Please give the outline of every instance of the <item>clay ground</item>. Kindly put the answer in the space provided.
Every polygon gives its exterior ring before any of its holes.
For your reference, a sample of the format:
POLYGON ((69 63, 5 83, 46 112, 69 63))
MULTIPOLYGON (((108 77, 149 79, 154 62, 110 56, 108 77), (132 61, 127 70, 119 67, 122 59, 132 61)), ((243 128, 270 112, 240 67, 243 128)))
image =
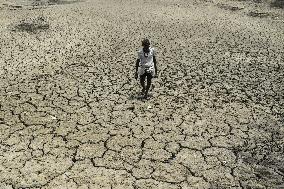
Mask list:
POLYGON ((284 51, 284 24, 283 9, 271 8, 269 3, 256 3, 251 1, 147 0, 88 0, 79 2, 57 1, 50 2, 25 0, 19 1, 1 0, 0 9, 0 189, 9 189, 146 189, 284 189, 284 117, 284 51), (134 64, 141 41, 144 37, 148 37, 157 51, 159 74, 150 93, 151 97, 147 100, 139 99, 140 87, 134 77, 134 64))

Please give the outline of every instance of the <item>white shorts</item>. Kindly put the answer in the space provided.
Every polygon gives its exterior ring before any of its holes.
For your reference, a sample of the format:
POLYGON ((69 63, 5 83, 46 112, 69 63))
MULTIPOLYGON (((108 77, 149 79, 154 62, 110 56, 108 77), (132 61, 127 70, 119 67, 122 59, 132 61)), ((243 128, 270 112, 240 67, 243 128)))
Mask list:
POLYGON ((155 74, 155 71, 154 67, 150 67, 148 68, 143 67, 139 66, 141 67, 138 67, 138 73, 140 76, 144 74, 146 71, 147 70, 148 70, 148 74, 149 72, 154 78, 155 74))

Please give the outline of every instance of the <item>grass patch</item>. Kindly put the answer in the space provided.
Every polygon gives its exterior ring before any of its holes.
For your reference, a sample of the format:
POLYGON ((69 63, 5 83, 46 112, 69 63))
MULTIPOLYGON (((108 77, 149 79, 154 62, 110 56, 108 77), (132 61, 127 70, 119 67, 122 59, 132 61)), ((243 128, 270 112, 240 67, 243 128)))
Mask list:
POLYGON ((270 4, 272 5, 270 6, 280 8, 284 8, 284 0, 276 0, 270 4))
POLYGON ((37 17, 37 18, 21 20, 20 23, 15 26, 12 30, 15 31, 22 31, 32 33, 34 33, 40 30, 45 30, 49 29, 49 24, 45 18, 43 17, 37 17))
POLYGON ((270 14, 265 12, 258 12, 252 11, 248 13, 249 16, 254 17, 264 18, 270 16, 270 14))
POLYGON ((52 5, 59 5, 70 4, 78 2, 80 0, 34 0, 33 5, 36 6, 52 5))
POLYGON ((218 7, 226 10, 234 11, 238 11, 243 9, 243 7, 234 6, 225 4, 217 4, 218 7))

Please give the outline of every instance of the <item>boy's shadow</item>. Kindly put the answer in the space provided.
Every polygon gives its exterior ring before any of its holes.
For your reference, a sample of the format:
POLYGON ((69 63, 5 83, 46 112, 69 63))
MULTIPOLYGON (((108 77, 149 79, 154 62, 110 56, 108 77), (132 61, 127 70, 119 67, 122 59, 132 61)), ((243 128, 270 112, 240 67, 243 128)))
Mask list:
POLYGON ((149 100, 152 96, 153 98, 153 95, 149 93, 148 94, 146 98, 145 97, 141 92, 138 92, 130 94, 128 99, 131 100, 138 100, 142 101, 149 100))

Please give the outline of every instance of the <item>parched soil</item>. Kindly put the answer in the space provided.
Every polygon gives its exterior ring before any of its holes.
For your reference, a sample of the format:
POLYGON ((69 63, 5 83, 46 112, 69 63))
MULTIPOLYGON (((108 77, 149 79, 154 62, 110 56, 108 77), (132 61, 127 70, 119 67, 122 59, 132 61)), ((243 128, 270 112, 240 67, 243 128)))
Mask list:
POLYGON ((19 1, 1 0, 0 8, 0 189, 7 189, 169 189, 284 189, 284 22, 283 9, 271 8, 266 2, 215 0, 217 1, 159 0, 91 0, 49 3, 38 1, 25 0, 19 1), (134 67, 138 49, 143 37, 148 37, 157 51, 159 77, 154 80, 149 99, 139 99, 140 85, 134 78, 134 67))

